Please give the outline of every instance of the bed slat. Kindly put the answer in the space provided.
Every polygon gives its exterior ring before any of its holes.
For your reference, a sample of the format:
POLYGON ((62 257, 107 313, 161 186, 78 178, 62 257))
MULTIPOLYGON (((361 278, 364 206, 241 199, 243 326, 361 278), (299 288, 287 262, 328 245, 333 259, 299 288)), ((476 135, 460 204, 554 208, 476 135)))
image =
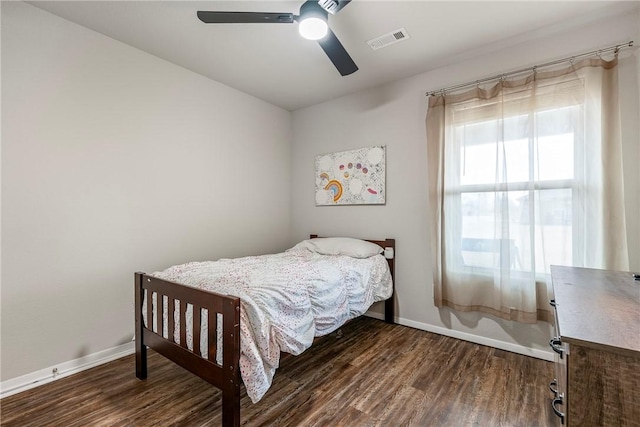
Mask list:
POLYGON ((193 305, 193 329, 192 327, 193 335, 193 352, 197 355, 202 356, 200 345, 201 323, 201 308, 197 306, 193 305))
POLYGON ((179 301, 179 311, 180 315, 179 320, 179 324, 180 334, 179 332, 180 340, 180 346, 186 349, 188 348, 186 338, 186 311, 189 304, 184 301, 179 301))
POLYGON ((216 362, 217 358, 217 321, 218 313, 209 310, 207 311, 208 321, 208 360, 216 362))
POLYGON ((157 297, 156 303, 157 323, 157 332, 159 335, 164 337, 164 299, 164 295, 160 294, 161 293, 156 293, 157 297))
POLYGON ((154 326, 153 321, 153 293, 151 290, 147 290, 146 292, 147 310, 146 323, 147 327, 151 330, 153 330, 154 326))
POLYGON ((167 313, 168 321, 168 340, 175 343, 175 304, 176 300, 169 296, 168 299, 168 309, 167 313))

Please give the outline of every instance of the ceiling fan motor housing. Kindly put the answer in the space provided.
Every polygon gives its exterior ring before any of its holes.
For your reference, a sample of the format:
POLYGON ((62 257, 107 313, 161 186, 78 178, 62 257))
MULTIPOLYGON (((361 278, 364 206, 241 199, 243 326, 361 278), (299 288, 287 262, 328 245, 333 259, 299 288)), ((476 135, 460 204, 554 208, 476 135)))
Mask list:
POLYGON ((339 2, 336 0, 318 0, 318 3, 323 9, 332 14, 335 14, 339 9, 339 2))
POLYGON ((328 12, 320 6, 318 2, 314 0, 307 0, 300 8, 300 14, 298 18, 298 21, 309 18, 315 17, 323 20, 326 22, 328 18, 328 12))

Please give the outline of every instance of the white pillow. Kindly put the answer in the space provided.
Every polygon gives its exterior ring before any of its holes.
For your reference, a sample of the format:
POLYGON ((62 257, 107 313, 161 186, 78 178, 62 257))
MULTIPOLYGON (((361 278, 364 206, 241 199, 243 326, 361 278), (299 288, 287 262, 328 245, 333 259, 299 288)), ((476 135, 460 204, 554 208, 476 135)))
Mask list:
POLYGON ((305 240, 297 244, 294 248, 305 248, 313 252, 325 255, 343 255, 355 258, 367 258, 379 254, 383 252, 383 248, 376 244, 358 239, 342 237, 335 237, 333 238, 318 238, 305 240))

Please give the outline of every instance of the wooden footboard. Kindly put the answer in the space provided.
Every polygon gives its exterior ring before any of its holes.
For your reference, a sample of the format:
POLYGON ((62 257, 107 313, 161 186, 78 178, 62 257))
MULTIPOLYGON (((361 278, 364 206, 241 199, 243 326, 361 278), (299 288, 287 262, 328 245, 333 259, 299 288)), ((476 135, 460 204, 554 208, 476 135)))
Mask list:
POLYGON ((136 376, 140 379, 147 378, 147 346, 222 390, 223 396, 223 426, 228 427, 240 426, 240 374, 239 369, 240 347, 240 298, 218 294, 163 280, 137 272, 135 276, 135 324, 136 376), (200 350, 202 340, 201 325, 202 316, 206 316, 208 328, 206 339, 208 353, 205 358, 200 350), (192 321, 189 325, 193 335, 192 349, 187 348, 187 319, 186 312, 189 305, 193 311, 192 321), (174 340, 175 319, 173 314, 177 306, 179 310, 179 343, 174 340), (218 346, 217 333, 220 314, 222 323, 222 345, 218 346), (222 348, 222 363, 218 364, 218 347, 222 348), (144 321, 143 307, 146 295, 146 325, 144 321), (164 320, 164 300, 168 304, 167 315, 164 320), (165 319, 167 324, 168 336, 163 337, 165 319))

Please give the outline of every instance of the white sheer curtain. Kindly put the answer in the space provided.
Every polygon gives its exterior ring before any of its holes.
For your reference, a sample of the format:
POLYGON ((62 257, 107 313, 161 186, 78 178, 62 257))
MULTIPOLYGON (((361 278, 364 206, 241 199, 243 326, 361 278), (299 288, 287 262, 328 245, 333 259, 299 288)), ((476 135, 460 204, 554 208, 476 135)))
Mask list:
POLYGON ((427 132, 432 241, 435 304, 463 311, 481 311, 507 319, 530 323, 548 319, 550 294, 548 272, 552 264, 624 270, 628 269, 623 192, 619 110, 617 96, 617 59, 606 61, 599 58, 581 61, 561 70, 538 72, 517 80, 504 80, 489 89, 478 88, 461 94, 431 96, 427 117, 427 132))

